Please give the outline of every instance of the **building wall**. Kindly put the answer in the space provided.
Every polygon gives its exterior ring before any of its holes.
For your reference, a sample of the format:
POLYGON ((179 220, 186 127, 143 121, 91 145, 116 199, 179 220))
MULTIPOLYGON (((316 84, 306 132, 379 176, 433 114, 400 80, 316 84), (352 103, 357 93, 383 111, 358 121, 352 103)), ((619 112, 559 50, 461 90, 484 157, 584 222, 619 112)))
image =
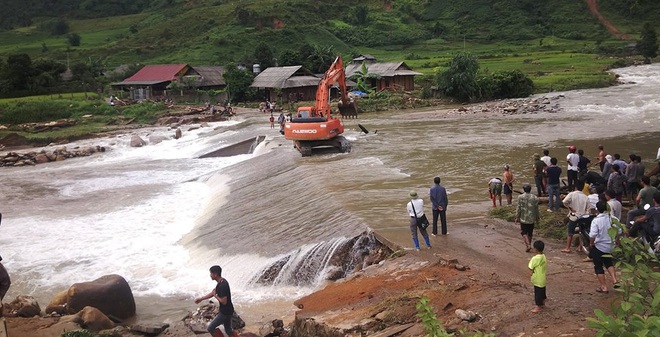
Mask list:
POLYGON ((414 76, 395 76, 393 77, 383 77, 377 80, 374 86, 376 87, 377 91, 385 90, 386 89, 395 91, 402 90, 409 91, 414 90, 414 76))

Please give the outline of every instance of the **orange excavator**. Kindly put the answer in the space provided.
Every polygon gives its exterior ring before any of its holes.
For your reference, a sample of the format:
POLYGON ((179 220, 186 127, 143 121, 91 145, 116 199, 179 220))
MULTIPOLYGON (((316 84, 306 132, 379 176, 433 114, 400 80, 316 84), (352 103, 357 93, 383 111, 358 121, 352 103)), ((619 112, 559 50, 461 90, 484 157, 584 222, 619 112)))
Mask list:
POLYGON ((315 106, 298 107, 296 116, 284 125, 284 133, 285 139, 294 141, 294 145, 303 156, 311 156, 313 148, 334 148, 343 153, 351 151, 351 143, 341 135, 344 131, 344 126, 341 119, 332 116, 330 104, 330 88, 336 84, 340 91, 340 100, 338 107, 340 115, 357 116, 357 104, 348 98, 346 84, 346 78, 342 59, 338 56, 324 75, 317 88, 315 106))

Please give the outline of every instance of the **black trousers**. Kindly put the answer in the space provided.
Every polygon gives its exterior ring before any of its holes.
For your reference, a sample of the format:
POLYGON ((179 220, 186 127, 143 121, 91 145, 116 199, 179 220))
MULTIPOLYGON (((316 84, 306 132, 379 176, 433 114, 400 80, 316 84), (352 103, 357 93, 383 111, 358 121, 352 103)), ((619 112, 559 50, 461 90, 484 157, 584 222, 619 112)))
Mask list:
POLYGON ((569 191, 573 191, 575 186, 577 182, 578 172, 576 171, 571 170, 567 170, 567 175, 568 185, 569 191))
POLYGON ((441 226, 441 230, 443 235, 447 234, 446 212, 447 211, 440 211, 437 209, 433 209, 433 223, 432 234, 437 235, 438 233, 438 225, 437 227, 438 220, 438 216, 440 216, 441 226))

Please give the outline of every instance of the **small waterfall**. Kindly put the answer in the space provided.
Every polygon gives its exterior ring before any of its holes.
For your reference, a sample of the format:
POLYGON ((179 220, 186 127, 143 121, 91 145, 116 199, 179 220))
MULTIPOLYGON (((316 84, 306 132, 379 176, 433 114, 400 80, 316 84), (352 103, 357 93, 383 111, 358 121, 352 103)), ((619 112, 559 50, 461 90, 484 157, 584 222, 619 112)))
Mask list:
POLYGON ((392 253, 392 249, 376 238, 373 232, 369 231, 352 238, 337 238, 327 241, 302 247, 281 257, 257 273, 250 282, 250 284, 270 285, 315 286, 326 280, 336 280, 347 276, 369 265, 377 263, 386 258, 392 253))

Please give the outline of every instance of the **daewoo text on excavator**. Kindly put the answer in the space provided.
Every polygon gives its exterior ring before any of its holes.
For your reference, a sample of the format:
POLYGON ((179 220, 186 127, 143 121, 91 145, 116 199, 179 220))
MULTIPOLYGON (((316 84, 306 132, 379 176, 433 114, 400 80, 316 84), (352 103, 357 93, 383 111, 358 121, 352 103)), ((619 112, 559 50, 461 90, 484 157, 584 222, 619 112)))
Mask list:
POLYGON ((351 143, 341 135, 344 131, 344 126, 340 118, 332 117, 330 103, 330 88, 337 83, 340 91, 340 101, 338 105, 340 114, 353 116, 357 115, 357 107, 354 101, 350 100, 347 94, 346 79, 342 58, 338 56, 324 75, 317 88, 315 106, 299 107, 295 116, 283 126, 285 139, 294 141, 294 145, 303 156, 311 156, 313 148, 326 147, 332 147, 343 153, 351 151, 351 143))

